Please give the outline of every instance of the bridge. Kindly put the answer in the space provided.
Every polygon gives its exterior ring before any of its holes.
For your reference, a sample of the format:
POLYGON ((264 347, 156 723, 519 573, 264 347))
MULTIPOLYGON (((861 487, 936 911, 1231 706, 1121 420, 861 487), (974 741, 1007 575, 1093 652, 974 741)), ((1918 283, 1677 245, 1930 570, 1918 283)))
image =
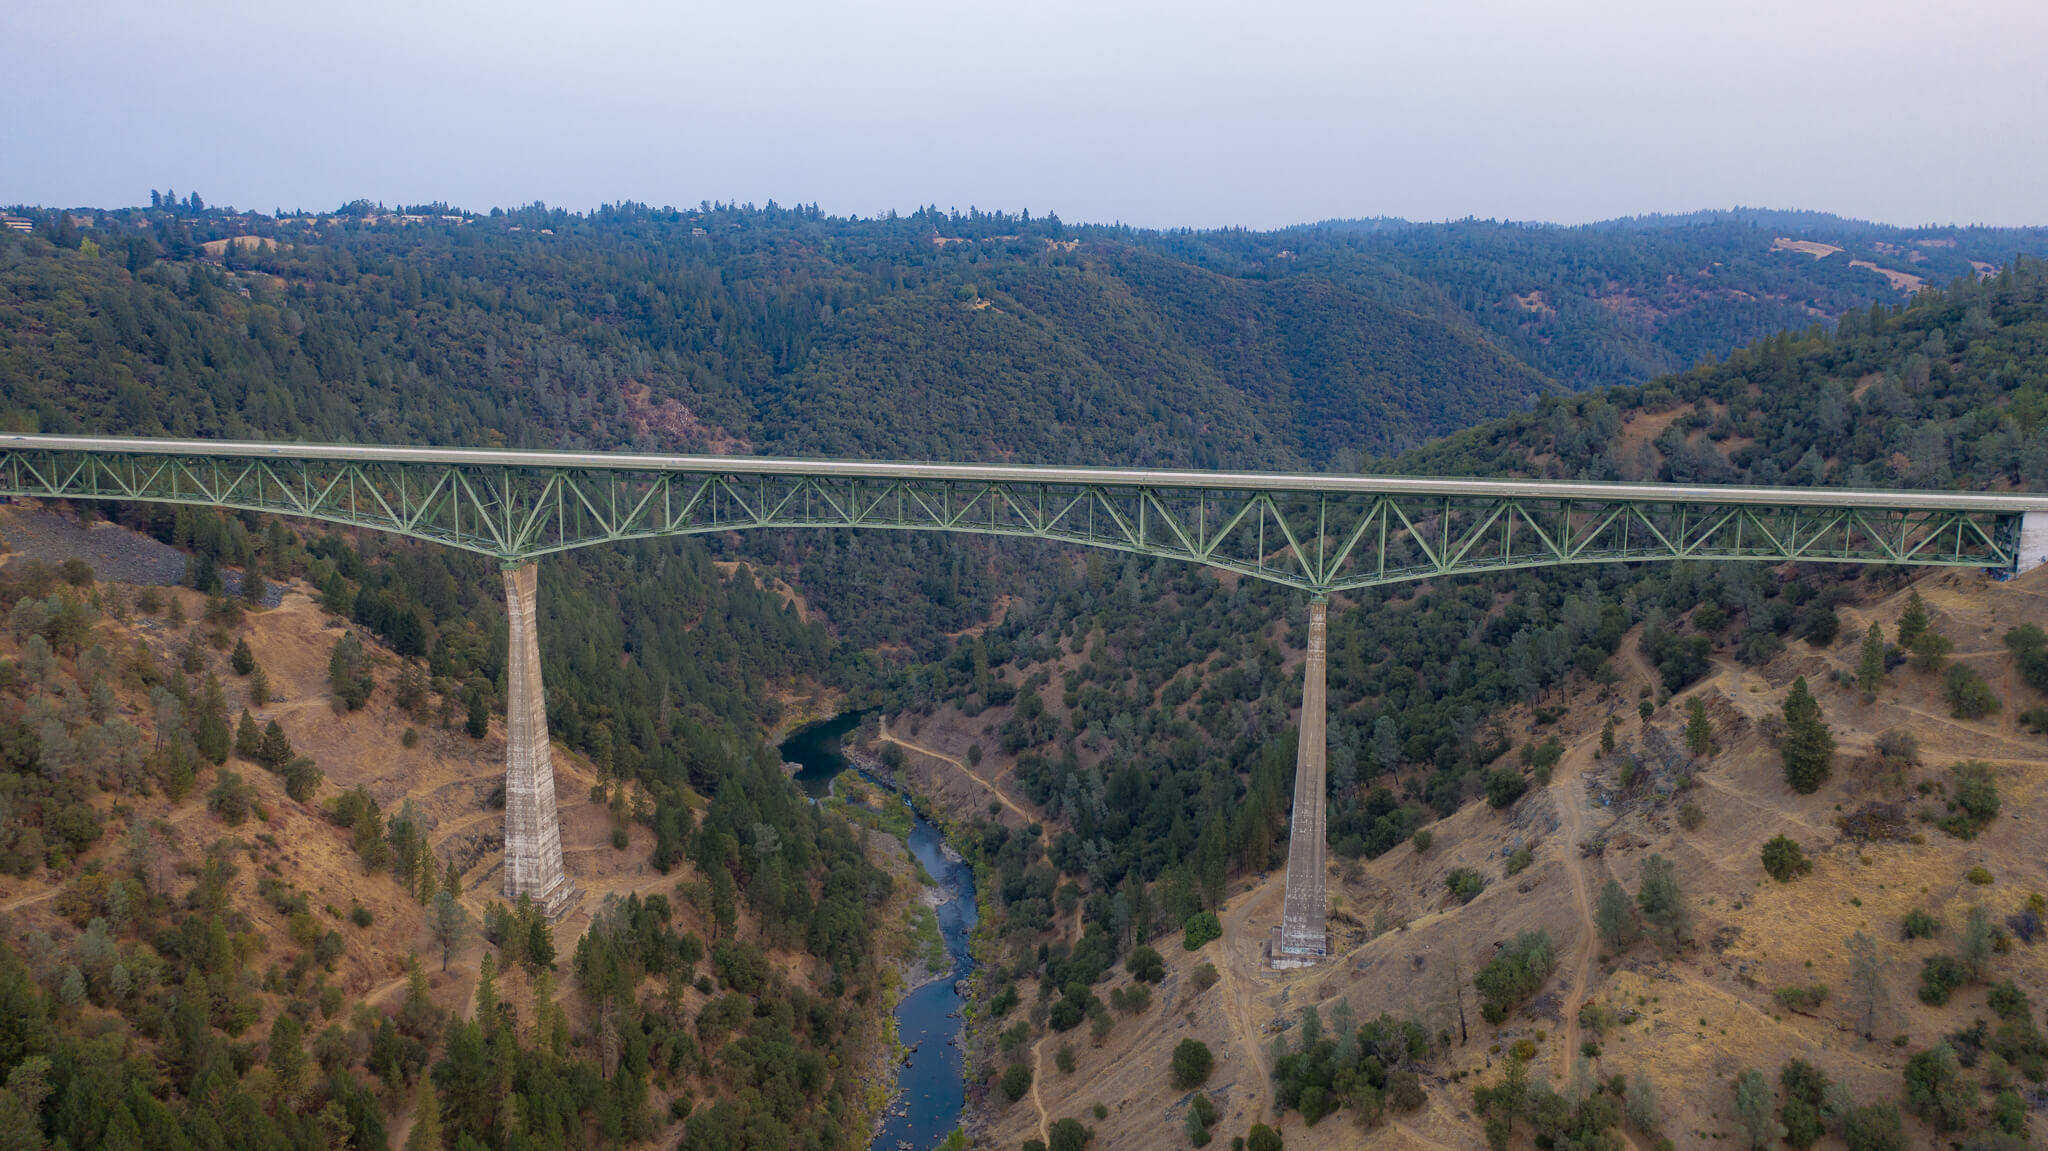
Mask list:
POLYGON ((1559 565, 1668 560, 1792 561, 1970 567, 2023 572, 2048 560, 2048 494, 1515 481, 1284 473, 1219 472, 17 435, 0 435, 0 496, 166 503, 260 512, 377 530, 490 556, 502 565, 510 623, 504 892, 559 911, 574 894, 562 864, 535 618, 536 561, 544 555, 625 540, 767 528, 901 529, 1040 539, 1189 562, 1297 588, 1308 595, 1307 646, 1285 908, 1273 955, 1309 961, 1327 952, 1324 885, 1325 658, 1328 600, 1333 593, 1410 580, 1559 565))

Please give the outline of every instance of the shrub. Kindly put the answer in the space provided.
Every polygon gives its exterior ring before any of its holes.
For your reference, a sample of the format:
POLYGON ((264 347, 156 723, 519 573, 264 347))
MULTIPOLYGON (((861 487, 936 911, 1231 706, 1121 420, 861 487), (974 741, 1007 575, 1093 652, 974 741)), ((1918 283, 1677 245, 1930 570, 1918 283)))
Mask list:
POLYGON ((1830 988, 1824 984, 1816 984, 1808 986, 1795 986, 1780 988, 1773 994, 1778 1004, 1788 1010, 1803 1011, 1817 1009, 1829 998, 1830 988))
POLYGON ((1784 835, 1778 835, 1766 843, 1762 850, 1762 863, 1767 873, 1776 881, 1784 883, 1811 872, 1812 864, 1798 844, 1784 835))
POLYGON ((1184 925, 1184 949, 1188 951, 1196 950, 1213 940, 1219 938, 1222 932, 1219 917, 1212 911, 1203 911, 1190 916, 1184 925))
POLYGON ((1076 1067, 1076 1058, 1072 1045, 1063 1043, 1056 1053, 1055 1062, 1057 1069, 1064 1074, 1072 1074, 1076 1067))
POLYGON ((1987 886, 1994 882, 1993 874, 1981 865, 1975 865, 1963 876, 1969 883, 1979 886, 1987 886))
POLYGON ((1157 983, 1164 977, 1165 969, 1162 957, 1155 949, 1145 945, 1140 945, 1134 948, 1126 960, 1126 969, 1134 979, 1142 983, 1157 983))
POLYGON ((1197 967, 1192 974, 1191 979, 1198 991, 1205 991, 1214 986, 1220 979, 1220 975, 1213 963, 1204 963, 1197 967))
POLYGON ((1909 645, 1915 667, 1926 672, 1940 672, 1954 649, 1953 641, 1941 633, 1930 630, 1921 634, 1909 645))
POLYGON ((1969 983, 1970 973, 1968 965, 1955 956, 1944 953, 1937 953, 1924 959, 1917 996, 1921 1001, 1933 1006, 1945 1006, 1954 991, 1969 983))
POLYGON ((2009 630, 2003 638, 2004 645, 2013 653, 2015 667, 2026 682, 2036 690, 2048 694, 2048 633, 2035 624, 2026 624, 2009 630))
POLYGON ((1462 905, 1468 903, 1485 889, 1486 884, 1483 877, 1476 870, 1461 867, 1450 872, 1446 878, 1446 886, 1451 895, 1462 905))
POLYGON ((1907 913, 1903 921, 1903 933, 1906 940, 1933 938, 1942 931, 1943 925, 1940 920, 1924 910, 1916 908, 1907 913))
POLYGON ((1198 1086, 1207 1080, 1214 1064, 1213 1056, 1206 1043, 1191 1038, 1181 1040, 1171 1055, 1171 1078, 1175 1088, 1186 1089, 1198 1086))
POLYGON ((1507 860, 1505 866, 1505 871, 1508 876, 1513 876, 1528 868, 1533 862, 1533 852, 1529 847, 1525 846, 1516 849, 1507 860))
POLYGON ((1975 1109, 1979 1088, 1975 1081, 1962 1075, 1953 1049, 1944 1043, 1911 1056, 1904 1071, 1906 1109, 1925 1119, 1939 1131, 1960 1130, 1966 1125, 1975 1109))
POLYGON ((248 787, 238 773, 227 769, 220 769, 215 787, 208 792, 207 807, 231 826, 238 826, 245 820, 250 808, 250 795, 248 787))
POLYGON ((1000 1088, 1007 1101, 1014 1103, 1021 1099, 1030 1089, 1032 1074, 1030 1067, 1021 1063, 1011 1065, 1000 1076, 1000 1088))
POLYGON ((1520 771, 1510 767, 1501 767, 1489 773, 1486 780, 1486 792, 1489 805, 1496 809, 1503 809, 1511 805, 1528 790, 1529 783, 1520 771))
POLYGON ((1679 823, 1682 829, 1689 832, 1698 830, 1704 825, 1706 818, 1705 812, 1699 804, 1689 802, 1682 807, 1679 814, 1679 823))
POLYGON ((1951 708, 1953 717, 1961 719, 1973 719, 2000 711, 2001 704, 1994 690, 1981 674, 1964 664, 1956 664, 1949 668, 1944 678, 1944 696, 1951 708))
POLYGON ((1416 830, 1411 839, 1414 849, 1418 853, 1423 853, 1428 851, 1433 841, 1433 834, 1431 830, 1426 828, 1416 830))
POLYGON ((2001 803, 2000 794, 1989 765, 1978 761, 1965 761, 1951 766, 1949 814, 1937 822, 1949 835, 1962 839, 1972 839, 1999 814, 2001 803))
POLYGON ((1901 731, 1893 726, 1877 734, 1877 753, 1889 766, 1900 767, 1920 762, 1920 738, 1909 731, 1901 731))
POLYGON ((1246 1151, 1283 1151, 1283 1138, 1280 1132, 1262 1123, 1254 1123, 1246 1140, 1246 1151))
POLYGON ((1534 993, 1555 967, 1556 959, 1554 948, 1546 931, 1522 932, 1474 975, 1474 984, 1481 998, 1482 1014, 1489 1024, 1503 1023, 1516 1007, 1534 993))

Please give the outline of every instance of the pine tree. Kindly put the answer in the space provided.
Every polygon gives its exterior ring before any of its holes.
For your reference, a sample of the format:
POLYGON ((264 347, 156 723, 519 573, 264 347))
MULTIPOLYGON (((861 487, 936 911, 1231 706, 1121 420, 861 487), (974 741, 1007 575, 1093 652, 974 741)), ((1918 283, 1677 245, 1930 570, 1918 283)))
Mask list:
POLYGON ((1885 646, 1880 625, 1873 619, 1866 633, 1859 657, 1857 672, 1857 683, 1867 702, 1874 700, 1885 675, 1885 646))
POLYGON ((1652 934, 1666 951, 1676 951, 1692 939, 1692 920, 1687 897, 1677 877, 1675 865, 1661 854, 1653 854, 1644 861, 1637 897, 1637 902, 1652 934))
POLYGON ((1916 590, 1909 592, 1909 598, 1900 618, 1897 629, 1897 643, 1901 648, 1910 650, 1917 639, 1928 627, 1929 617, 1924 603, 1916 590))
POLYGON ((1621 884, 1611 878, 1598 894, 1595 909, 1595 921, 1602 939, 1612 951, 1619 953, 1627 950, 1638 937, 1639 927, 1635 907, 1621 884))
POLYGON ((231 666, 236 674, 247 676, 255 669, 255 659, 245 637, 240 637, 231 653, 231 666))
POLYGON ((259 760, 263 741, 262 731, 257 726, 250 712, 245 708, 241 713, 234 740, 234 751, 237 756, 252 761, 259 760))
POLYGON ((255 666, 250 675, 249 692, 251 706, 266 706, 270 699, 270 684, 263 668, 255 666))
POLYGON ((199 699, 193 733, 196 747, 205 759, 217 765, 225 763, 232 746, 232 737, 225 717, 226 703, 223 689, 216 677, 208 675, 199 699))
POLYGON ((431 1079, 423 1079, 418 1091, 413 1123, 404 1146, 404 1151, 442 1151, 444 1145, 441 1130, 439 1100, 431 1079))
POLYGON ((1820 709, 1803 676, 1795 680, 1783 706, 1786 731, 1780 749, 1786 783, 1799 794, 1812 794, 1828 779, 1836 744, 1829 728, 1822 719, 1820 709))
POLYGON ((448 863, 440 888, 452 897, 459 897, 462 889, 462 874, 452 858, 448 863))
POLYGON ((264 728, 255 758, 267 768, 276 772, 295 758, 295 750, 278 722, 273 718, 264 728))
POLYGON ((1684 733, 1688 748, 1695 757, 1705 757, 1713 751, 1713 725, 1704 703, 1695 695, 1687 700, 1688 718, 1684 733))

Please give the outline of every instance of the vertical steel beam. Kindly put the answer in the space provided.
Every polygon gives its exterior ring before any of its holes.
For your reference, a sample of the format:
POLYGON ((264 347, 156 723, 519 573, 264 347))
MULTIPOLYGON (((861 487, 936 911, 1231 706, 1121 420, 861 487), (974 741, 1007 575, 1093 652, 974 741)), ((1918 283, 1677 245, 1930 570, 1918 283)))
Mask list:
POLYGON ((527 895, 553 919, 572 904, 577 891, 564 872, 536 624, 537 563, 528 561, 503 568, 509 623, 508 697, 507 702, 504 859, 504 895, 512 901, 527 895))
POLYGON ((1327 601, 1319 594, 1310 603, 1294 795, 1283 914, 1273 960, 1320 957, 1329 953, 1326 923, 1326 661, 1327 601))

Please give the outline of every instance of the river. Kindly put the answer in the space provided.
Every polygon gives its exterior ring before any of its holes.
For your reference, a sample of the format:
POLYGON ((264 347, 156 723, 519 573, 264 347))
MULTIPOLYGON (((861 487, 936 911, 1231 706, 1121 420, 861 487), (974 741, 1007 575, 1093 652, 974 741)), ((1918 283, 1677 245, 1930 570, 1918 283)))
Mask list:
MULTIPOLYGON (((936 881, 947 900, 937 908, 938 923, 953 970, 904 996, 895 1011, 900 1042, 913 1051, 898 1072, 898 1093, 872 1146, 872 1151, 899 1151, 905 1144, 914 1151, 929 1151, 959 1124, 965 1100, 961 1047, 964 1002, 954 986, 973 970, 968 941, 978 917, 971 868, 944 852, 944 840, 936 826, 914 811, 908 849, 936 881)), ((863 713, 850 713, 797 730, 781 745, 782 760, 800 765, 796 780, 814 798, 829 794, 831 779, 849 767, 840 750, 840 739, 857 725, 863 713)))

